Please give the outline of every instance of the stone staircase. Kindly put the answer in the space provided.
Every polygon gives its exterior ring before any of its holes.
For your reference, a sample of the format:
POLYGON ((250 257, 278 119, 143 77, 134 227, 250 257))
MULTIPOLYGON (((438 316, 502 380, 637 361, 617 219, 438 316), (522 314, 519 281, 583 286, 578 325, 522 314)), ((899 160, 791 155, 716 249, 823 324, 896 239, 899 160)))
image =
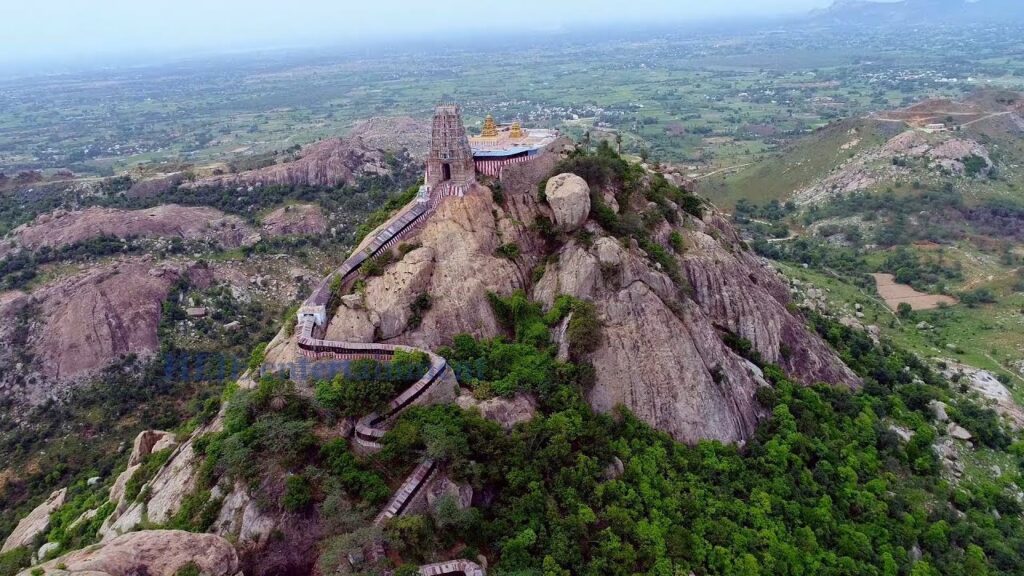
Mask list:
MULTIPOLYGON (((324 278, 300 309, 296 330, 298 335, 297 343, 304 357, 319 360, 348 360, 371 359, 383 362, 392 361, 396 352, 421 352, 427 355, 430 367, 419 379, 390 402, 384 412, 366 415, 357 422, 354 432, 354 443, 366 452, 382 449, 380 442, 387 430, 387 424, 420 399, 435 385, 447 379, 448 367, 445 359, 429 351, 406 346, 353 342, 332 341, 317 337, 318 326, 317 316, 310 311, 324 311, 332 296, 332 288, 338 280, 344 285, 356 277, 361 266, 397 244, 400 240, 420 229, 444 198, 463 195, 466 191, 445 181, 432 190, 422 189, 420 195, 395 217, 363 248, 348 258, 336 271, 324 278)), ((428 458, 418 465, 375 519, 374 524, 380 526, 392 518, 402 515, 427 486, 437 471, 437 463, 428 458)), ((484 576, 485 570, 478 565, 465 559, 420 566, 420 574, 427 576, 457 575, 484 576)), ((321 314, 321 321, 326 322, 325 315, 321 314)))

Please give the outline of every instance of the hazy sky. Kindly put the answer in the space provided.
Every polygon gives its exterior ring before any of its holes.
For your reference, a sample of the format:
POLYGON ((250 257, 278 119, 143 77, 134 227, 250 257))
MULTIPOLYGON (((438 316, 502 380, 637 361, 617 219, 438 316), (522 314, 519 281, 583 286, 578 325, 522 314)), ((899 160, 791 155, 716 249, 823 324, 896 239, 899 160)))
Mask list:
POLYGON ((800 12, 830 4, 828 0, 509 0, 187 0, 0 0, 0 62, 14 63, 40 59, 66 58, 81 59, 96 55, 180 52, 184 50, 200 50, 292 46, 360 42, 381 38, 430 36, 445 25, 457 31, 493 30, 505 34, 518 29, 536 31, 623 22, 662 22, 800 12))

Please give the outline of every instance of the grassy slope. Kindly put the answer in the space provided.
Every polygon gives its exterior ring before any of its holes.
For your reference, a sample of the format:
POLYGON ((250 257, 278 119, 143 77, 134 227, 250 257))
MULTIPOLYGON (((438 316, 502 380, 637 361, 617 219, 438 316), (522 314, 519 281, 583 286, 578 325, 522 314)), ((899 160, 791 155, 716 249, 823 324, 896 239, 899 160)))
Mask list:
POLYGON ((740 199, 747 199, 756 203, 762 203, 772 200, 784 201, 796 190, 808 185, 825 176, 834 168, 860 151, 884 143, 883 127, 874 121, 864 120, 848 120, 829 125, 804 138, 797 141, 754 165, 733 174, 713 177, 704 183, 703 192, 720 207, 728 210, 740 199), (858 140, 855 146, 842 147, 858 140))

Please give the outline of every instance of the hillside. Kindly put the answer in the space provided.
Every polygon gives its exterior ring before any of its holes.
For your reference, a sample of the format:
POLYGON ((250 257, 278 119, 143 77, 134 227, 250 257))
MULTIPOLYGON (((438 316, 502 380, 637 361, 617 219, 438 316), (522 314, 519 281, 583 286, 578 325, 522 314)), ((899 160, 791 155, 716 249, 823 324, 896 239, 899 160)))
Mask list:
MULTIPOLYGON (((419 373, 423 362, 443 362, 445 377, 405 411, 386 417, 378 439, 368 442, 365 411, 382 410, 388 395, 428 380, 384 379, 375 360, 358 361, 367 376, 331 375, 298 360, 305 327, 288 325, 249 364, 279 373, 256 379, 252 372, 227 389, 222 402, 208 403, 181 434, 151 431, 137 437, 125 470, 55 494, 19 525, 9 547, 30 540, 40 514, 65 519, 40 532, 62 552, 99 539, 100 544, 44 562, 44 574, 94 559, 115 572, 120 550, 147 550, 141 564, 154 571, 189 560, 210 574, 353 573, 455 566, 464 573, 527 571, 604 574, 664 565, 687 571, 709 564, 700 551, 714 546, 724 565, 707 573, 730 574, 742 563, 804 562, 719 537, 717 525, 758 542, 767 530, 791 547, 803 538, 786 507, 769 506, 757 531, 747 525, 750 492, 809 513, 823 506, 820 493, 843 498, 816 525, 830 525, 802 555, 813 566, 859 561, 879 566, 954 565, 968 556, 986 565, 1010 566, 1017 559, 996 555, 997 543, 1018 533, 1019 516, 1007 512, 996 527, 980 532, 974 516, 1009 504, 967 501, 945 511, 937 478, 974 493, 964 464, 1007 463, 1001 451, 1010 440, 993 412, 944 387, 943 379, 912 355, 820 315, 815 294, 787 281, 749 252, 716 209, 603 147, 593 154, 550 155, 503 173, 501 180, 441 201, 424 226, 364 264, 356 282, 335 287, 334 312, 323 339, 385 351, 409 344, 425 351, 392 360, 419 373), (965 548, 930 539, 927 521, 899 544, 889 536, 901 501, 910 496, 935 508, 930 520, 975 533, 965 548), (870 494, 891 510, 866 517, 847 508, 870 494), (822 464, 850 469, 842 497, 822 464), (884 453, 887 473, 881 476, 877 457, 853 464, 845 455, 853 445, 857 454, 884 453), (650 529, 656 526, 667 547, 641 554, 650 529), (837 534, 861 534, 864 549, 846 549, 837 534), (688 443, 709 438, 744 445, 743 451, 719 443, 678 444, 656 428, 688 443), (620 544, 592 548, 585 543, 614 536, 620 544), (628 505, 640 492, 646 503, 628 505)), ((393 218, 385 217, 359 249, 391 238, 393 218)), ((1013 483, 1009 466, 981 488, 998 494, 1013 483)))
MULTIPOLYGON (((721 198, 735 202, 735 219, 757 252, 791 267, 804 267, 819 287, 838 289, 846 295, 837 301, 849 323, 864 324, 851 307, 865 305, 864 295, 888 309, 891 316, 878 330, 926 357, 947 358, 951 353, 970 368, 986 370, 1006 384, 1023 383, 1024 335, 1019 312, 1024 291, 1024 171, 1022 96, 1006 91, 981 91, 964 100, 930 99, 901 109, 877 112, 866 118, 833 125, 803 139, 761 164, 717 184, 721 198)), ((1013 387, 1017 402, 1024 397, 1013 387)))
POLYGON ((792 200, 802 203, 816 203, 857 192, 893 190, 898 193, 909 193, 914 186, 939 186, 950 182, 970 200, 990 198, 1016 199, 1019 195, 1015 191, 1024 184, 1024 176, 1018 159, 1024 158, 1022 105, 1024 97, 1012 92, 989 91, 977 93, 966 101, 928 100, 902 109, 877 112, 864 118, 836 122, 790 144, 750 167, 709 182, 702 190, 715 202, 728 207, 741 199, 758 203, 792 200), (970 174, 964 173, 964 161, 974 157, 984 160, 984 165, 971 167, 970 174))

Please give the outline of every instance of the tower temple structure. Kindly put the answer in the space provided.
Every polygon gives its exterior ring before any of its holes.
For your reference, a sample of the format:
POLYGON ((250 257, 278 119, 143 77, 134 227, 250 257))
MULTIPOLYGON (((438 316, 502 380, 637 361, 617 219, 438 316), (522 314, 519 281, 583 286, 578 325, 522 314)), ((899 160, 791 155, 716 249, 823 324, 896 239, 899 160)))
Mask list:
POLYGON ((431 189, 446 183, 455 193, 460 195, 468 191, 475 180, 476 171, 473 154, 461 116, 460 106, 453 104, 445 104, 437 107, 433 118, 430 150, 427 162, 425 182, 427 187, 431 189))

